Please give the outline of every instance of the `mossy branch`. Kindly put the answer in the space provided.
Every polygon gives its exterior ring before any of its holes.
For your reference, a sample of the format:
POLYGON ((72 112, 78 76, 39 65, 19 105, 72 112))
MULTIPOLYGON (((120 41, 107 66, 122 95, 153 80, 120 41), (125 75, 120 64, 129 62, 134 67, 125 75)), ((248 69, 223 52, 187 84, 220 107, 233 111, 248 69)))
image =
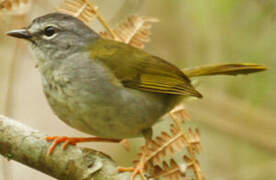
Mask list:
POLYGON ((58 179, 63 180, 70 178, 72 180, 125 180, 130 179, 130 173, 118 173, 117 166, 111 158, 104 154, 91 149, 77 147, 75 146, 71 146, 64 152, 60 147, 55 149, 55 151, 51 156, 47 156, 47 151, 51 143, 46 142, 44 139, 46 135, 36 130, 30 128, 16 121, 2 115, 0 115, 0 154, 1 154, 10 160, 14 160, 51 176, 58 179))

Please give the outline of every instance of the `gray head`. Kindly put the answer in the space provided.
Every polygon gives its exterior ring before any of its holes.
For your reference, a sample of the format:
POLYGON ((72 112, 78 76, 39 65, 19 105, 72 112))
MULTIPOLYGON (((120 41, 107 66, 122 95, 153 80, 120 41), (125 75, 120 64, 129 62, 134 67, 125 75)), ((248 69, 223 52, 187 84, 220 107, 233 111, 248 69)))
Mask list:
POLYGON ((21 29, 8 32, 7 35, 18 38, 21 38, 27 40, 32 43, 33 47, 37 53, 44 57, 49 58, 53 56, 57 57, 62 56, 73 53, 81 48, 84 48, 87 43, 91 42, 99 37, 99 35, 78 19, 72 16, 64 14, 58 13, 52 13, 47 15, 34 19, 32 23, 26 28, 21 29))

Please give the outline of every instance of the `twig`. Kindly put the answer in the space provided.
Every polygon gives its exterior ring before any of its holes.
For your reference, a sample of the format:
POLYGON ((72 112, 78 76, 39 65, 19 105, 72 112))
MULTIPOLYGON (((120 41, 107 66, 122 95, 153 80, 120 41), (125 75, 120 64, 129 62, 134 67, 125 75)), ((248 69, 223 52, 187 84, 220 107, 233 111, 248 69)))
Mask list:
POLYGON ((81 148, 74 146, 70 146, 65 152, 60 148, 56 148, 54 153, 50 156, 47 156, 47 151, 51 143, 46 142, 44 139, 46 135, 36 130, 30 128, 16 121, 2 115, 0 115, 0 154, 1 154, 9 159, 17 161, 60 180, 68 180, 69 176, 71 180, 125 180, 130 178, 130 173, 118 173, 117 166, 108 156, 94 150, 85 148, 81 148))

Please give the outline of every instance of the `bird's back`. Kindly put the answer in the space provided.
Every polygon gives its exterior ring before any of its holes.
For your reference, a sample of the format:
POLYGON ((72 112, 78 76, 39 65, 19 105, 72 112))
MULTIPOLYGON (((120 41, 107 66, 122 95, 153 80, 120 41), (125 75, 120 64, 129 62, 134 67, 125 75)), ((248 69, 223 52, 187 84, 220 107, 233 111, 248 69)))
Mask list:
POLYGON ((142 91, 169 94, 188 96, 203 97, 192 85, 188 77, 178 68, 170 63, 156 56, 154 56, 144 51, 130 46, 126 44, 110 40, 107 40, 102 38, 98 38, 97 40, 93 41, 87 49, 90 53, 90 57, 94 60, 102 64, 108 68, 118 79, 125 87, 141 90, 142 91))

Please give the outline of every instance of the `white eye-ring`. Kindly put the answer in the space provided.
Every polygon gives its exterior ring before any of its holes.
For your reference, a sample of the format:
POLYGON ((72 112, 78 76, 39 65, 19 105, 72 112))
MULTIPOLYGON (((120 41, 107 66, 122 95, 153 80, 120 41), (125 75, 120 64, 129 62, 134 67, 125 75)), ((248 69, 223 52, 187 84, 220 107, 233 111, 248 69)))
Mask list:
POLYGON ((47 39, 51 39, 55 37, 57 34, 57 28, 56 28, 53 26, 47 26, 43 31, 43 38, 47 39))

